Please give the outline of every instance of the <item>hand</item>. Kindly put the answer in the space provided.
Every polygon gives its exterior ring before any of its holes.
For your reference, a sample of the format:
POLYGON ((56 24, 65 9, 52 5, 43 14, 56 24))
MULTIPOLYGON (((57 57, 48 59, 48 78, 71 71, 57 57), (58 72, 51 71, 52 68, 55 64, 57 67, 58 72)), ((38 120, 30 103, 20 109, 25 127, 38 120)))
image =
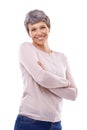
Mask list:
POLYGON ((63 87, 60 88, 71 88, 71 84, 69 80, 68 82, 68 85, 63 87))
POLYGON ((68 85, 64 87, 61 88, 71 88, 71 84, 69 80, 68 82, 68 85))
POLYGON ((68 87, 69 88, 71 88, 71 84, 69 80, 68 87))
POLYGON ((46 70, 43 64, 39 61, 37 62, 38 64, 39 65, 43 68, 42 69, 46 70))

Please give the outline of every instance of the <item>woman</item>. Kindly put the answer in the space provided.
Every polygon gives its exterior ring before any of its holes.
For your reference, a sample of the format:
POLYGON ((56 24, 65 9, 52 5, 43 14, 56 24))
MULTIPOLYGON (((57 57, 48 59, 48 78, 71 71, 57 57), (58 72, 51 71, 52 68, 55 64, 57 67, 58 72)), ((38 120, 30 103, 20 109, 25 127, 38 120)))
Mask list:
POLYGON ((27 32, 31 38, 32 39, 32 43, 28 43, 28 42, 21 44, 20 49, 20 57, 19 55, 20 69, 21 69, 24 86, 24 90, 20 106, 19 111, 15 124, 14 130, 62 130, 61 119, 61 114, 63 97, 65 99, 71 100, 75 100, 77 95, 77 89, 69 69, 68 62, 66 56, 62 53, 57 52, 53 50, 51 50, 48 44, 48 38, 50 30, 50 20, 48 16, 41 10, 33 10, 29 12, 28 12, 25 18, 24 22, 27 32))

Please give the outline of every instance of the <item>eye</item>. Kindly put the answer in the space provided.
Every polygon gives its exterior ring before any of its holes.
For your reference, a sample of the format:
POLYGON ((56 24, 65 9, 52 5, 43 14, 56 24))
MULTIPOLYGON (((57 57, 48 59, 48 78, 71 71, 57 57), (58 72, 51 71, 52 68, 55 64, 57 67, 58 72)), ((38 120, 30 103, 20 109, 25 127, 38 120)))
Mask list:
POLYGON ((42 25, 41 29, 45 29, 47 27, 43 26, 42 25))
POLYGON ((33 32, 37 30, 34 28, 30 30, 33 32))

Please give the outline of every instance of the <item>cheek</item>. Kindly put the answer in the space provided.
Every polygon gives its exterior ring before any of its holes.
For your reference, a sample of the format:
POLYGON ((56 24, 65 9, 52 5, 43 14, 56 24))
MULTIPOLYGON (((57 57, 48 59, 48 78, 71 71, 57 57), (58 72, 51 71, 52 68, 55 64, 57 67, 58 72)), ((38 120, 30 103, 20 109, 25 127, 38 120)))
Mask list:
POLYGON ((45 29, 42 33, 46 34, 47 35, 50 33, 46 30, 45 29))
POLYGON ((32 39, 34 37, 34 33, 33 35, 30 31, 29 34, 29 35, 32 39))

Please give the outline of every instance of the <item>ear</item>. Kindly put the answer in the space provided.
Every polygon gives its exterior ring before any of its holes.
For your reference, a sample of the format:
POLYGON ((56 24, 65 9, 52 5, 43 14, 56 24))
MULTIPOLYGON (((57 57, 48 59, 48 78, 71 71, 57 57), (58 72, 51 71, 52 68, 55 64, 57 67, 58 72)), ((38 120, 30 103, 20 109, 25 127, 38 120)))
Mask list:
POLYGON ((28 35, 31 37, 29 32, 28 31, 28 35))
POLYGON ((50 32, 50 28, 48 28, 49 33, 50 32))
POLYGON ((28 34, 30 38, 31 36, 30 32, 29 31, 28 34))

